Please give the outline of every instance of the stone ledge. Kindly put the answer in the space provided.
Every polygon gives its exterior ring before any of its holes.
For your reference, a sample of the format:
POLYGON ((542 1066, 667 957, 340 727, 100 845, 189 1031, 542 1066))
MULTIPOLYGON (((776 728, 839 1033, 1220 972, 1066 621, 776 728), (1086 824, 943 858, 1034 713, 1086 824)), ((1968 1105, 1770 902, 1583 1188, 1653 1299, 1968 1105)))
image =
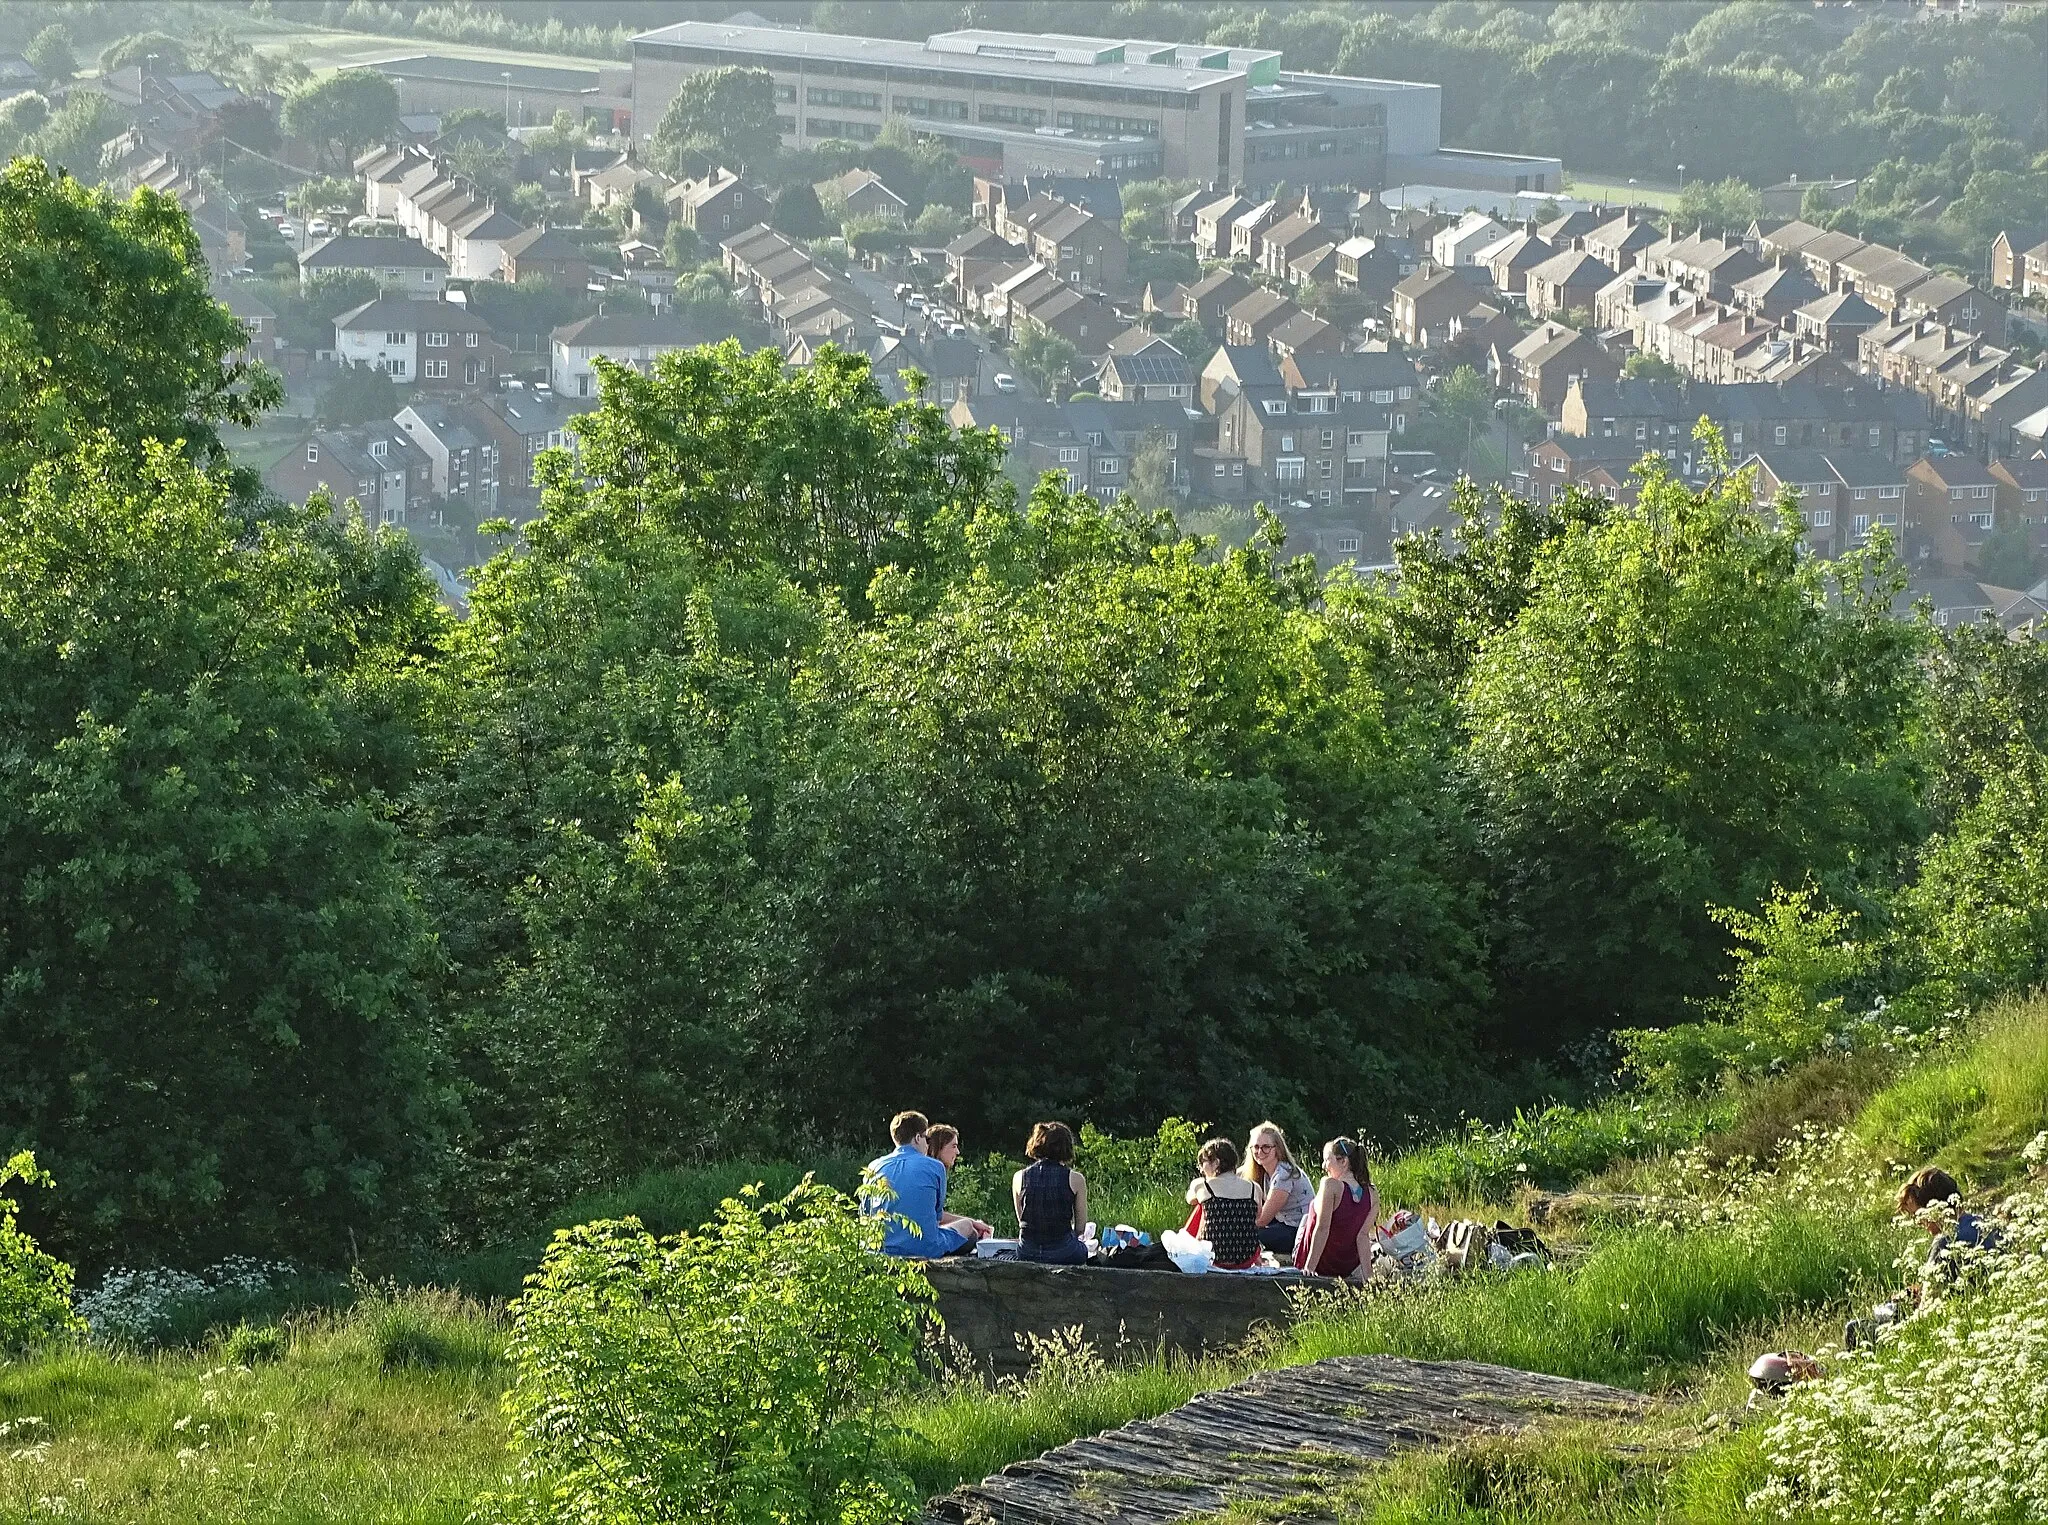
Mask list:
POLYGON ((1289 1272, 1275 1277, 1129 1270, 1090 1266, 1060 1267, 1001 1260, 949 1259, 925 1264, 948 1336, 965 1348, 988 1376, 1021 1375, 1029 1366, 1019 1338, 1027 1334, 1048 1337, 1077 1326, 1090 1344, 1113 1360, 1120 1346, 1132 1351, 1160 1347, 1190 1355, 1219 1352, 1244 1340, 1258 1324, 1284 1327, 1291 1319, 1290 1292, 1303 1286, 1334 1290, 1341 1282, 1289 1272))

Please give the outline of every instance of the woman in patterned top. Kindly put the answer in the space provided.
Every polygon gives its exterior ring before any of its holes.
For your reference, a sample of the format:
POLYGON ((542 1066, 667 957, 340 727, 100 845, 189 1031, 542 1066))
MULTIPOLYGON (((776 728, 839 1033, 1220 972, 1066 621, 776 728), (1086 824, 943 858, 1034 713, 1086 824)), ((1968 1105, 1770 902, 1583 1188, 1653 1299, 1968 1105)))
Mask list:
POLYGON ((1234 1172, 1238 1164, 1237 1149, 1228 1139, 1212 1139, 1202 1146, 1196 1159, 1202 1175, 1190 1184, 1186 1199, 1197 1208, 1188 1232, 1212 1244, 1213 1264, 1220 1269, 1239 1269, 1257 1264, 1261 1253, 1256 1224, 1261 1188, 1234 1172))
POLYGON ((1261 1246, 1284 1257, 1291 1255, 1302 1220, 1314 1195, 1308 1176, 1294 1163, 1283 1129, 1268 1120, 1253 1128, 1242 1174, 1264 1191, 1256 1222, 1261 1246))

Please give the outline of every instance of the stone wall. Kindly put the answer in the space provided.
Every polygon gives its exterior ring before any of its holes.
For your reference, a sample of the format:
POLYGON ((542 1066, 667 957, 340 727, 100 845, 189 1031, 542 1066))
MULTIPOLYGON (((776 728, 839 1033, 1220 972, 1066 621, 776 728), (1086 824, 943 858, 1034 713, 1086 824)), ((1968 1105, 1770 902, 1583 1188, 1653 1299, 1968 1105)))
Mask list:
POLYGON ((1121 1270, 1089 1266, 1057 1267, 998 1260, 954 1259, 929 1263, 927 1269, 949 1337, 968 1350, 986 1373, 999 1377, 1024 1373, 1029 1362, 1019 1338, 1027 1333, 1046 1337, 1075 1326, 1106 1357, 1116 1360, 1117 1348, 1163 1346, 1189 1355, 1220 1351, 1242 1341, 1259 1324, 1284 1327, 1290 1319, 1290 1290, 1303 1286, 1334 1287, 1336 1282, 1289 1273, 1282 1276, 1186 1275, 1170 1271, 1121 1270))

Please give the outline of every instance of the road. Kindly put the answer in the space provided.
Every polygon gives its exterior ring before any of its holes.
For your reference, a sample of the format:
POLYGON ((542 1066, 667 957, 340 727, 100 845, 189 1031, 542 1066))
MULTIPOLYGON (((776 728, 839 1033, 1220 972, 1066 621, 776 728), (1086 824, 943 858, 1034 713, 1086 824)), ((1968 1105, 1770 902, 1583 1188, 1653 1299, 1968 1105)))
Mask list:
MULTIPOLYGON (((963 336, 977 347, 981 355, 976 391, 983 396, 997 396, 993 378, 998 374, 1012 374, 1016 384, 1014 396, 1036 401, 1038 395, 1029 382, 1017 374, 1008 356, 973 321, 967 321, 963 336)), ((906 326, 920 315, 893 296, 893 285, 862 267, 856 266, 850 271, 851 282, 879 319, 906 326)))

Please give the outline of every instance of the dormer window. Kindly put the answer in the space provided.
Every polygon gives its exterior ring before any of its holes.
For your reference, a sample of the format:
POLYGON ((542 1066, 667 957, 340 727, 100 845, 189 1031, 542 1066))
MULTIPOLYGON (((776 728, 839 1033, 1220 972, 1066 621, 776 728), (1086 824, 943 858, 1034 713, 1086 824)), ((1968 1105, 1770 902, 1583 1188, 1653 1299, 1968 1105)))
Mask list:
POLYGON ((1283 416, 1287 411, 1287 401, 1283 398, 1269 399, 1264 402, 1264 410, 1270 416, 1283 416))
POLYGON ((307 463, 312 464, 320 460, 318 442, 309 442, 306 446, 305 457, 307 463))

